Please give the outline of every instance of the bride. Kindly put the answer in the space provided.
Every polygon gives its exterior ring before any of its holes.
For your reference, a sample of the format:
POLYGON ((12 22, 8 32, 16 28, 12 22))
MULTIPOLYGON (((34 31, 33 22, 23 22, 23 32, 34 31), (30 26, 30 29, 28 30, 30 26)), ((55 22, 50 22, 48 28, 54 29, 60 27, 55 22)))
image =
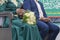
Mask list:
MULTIPOLYGON (((21 5, 20 4, 22 0, 14 0, 14 1, 13 0, 7 0, 6 1, 4 0, 4 1, 2 5, 0 5, 0 6, 3 6, 3 7, 0 7, 0 8, 2 8, 0 9, 2 13, 2 11, 10 11, 13 12, 13 15, 14 15, 13 19, 12 19, 12 40, 43 40, 41 39, 38 29, 36 25, 34 26, 29 25, 29 24, 25 23, 22 22, 22 18, 21 18, 21 15, 24 15, 22 13, 24 13, 25 10, 23 8, 21 10, 20 7, 21 5), (4 4, 4 5, 3 5, 4 4), (1 9, 2 9, 2 10, 1 9), (17 15, 17 16, 16 15, 17 15)), ((8 27, 9 24, 8 23, 9 23, 9 20, 8 17, 5 18, 4 23, 3 23, 4 27, 8 27)))

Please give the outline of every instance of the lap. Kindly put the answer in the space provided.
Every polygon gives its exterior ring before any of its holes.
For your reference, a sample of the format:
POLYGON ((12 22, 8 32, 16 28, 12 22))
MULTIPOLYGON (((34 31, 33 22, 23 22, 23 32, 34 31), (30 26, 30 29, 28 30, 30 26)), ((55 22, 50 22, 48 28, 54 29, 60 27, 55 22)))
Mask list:
MULTIPOLYGON (((15 39, 19 40, 17 39, 26 40, 31 40, 29 39, 33 40, 42 40, 39 33, 38 29, 36 25, 30 25, 26 23, 23 23, 22 20, 18 19, 20 18, 16 18, 12 20, 12 37, 13 35, 12 39, 14 40, 15 39), (35 38, 36 38, 37 39, 35 39, 35 38)), ((7 23, 7 25, 8 25, 8 24, 7 23)))
POLYGON ((48 25, 50 30, 55 30, 55 31, 59 30, 59 27, 51 22, 48 22, 47 25, 48 25))
POLYGON ((39 20, 38 19, 37 24, 38 28, 43 30, 44 29, 49 29, 48 25, 44 22, 39 20))
POLYGON ((59 30, 59 27, 51 22, 46 22, 38 20, 37 23, 38 28, 41 29, 46 29, 55 30, 59 30))
POLYGON ((27 35, 25 36, 29 38, 26 39, 30 40, 28 39, 35 40, 42 40, 37 27, 36 25, 30 25, 26 23, 22 24, 24 25, 26 29, 24 30, 28 30, 23 33, 27 33, 23 35, 27 35))

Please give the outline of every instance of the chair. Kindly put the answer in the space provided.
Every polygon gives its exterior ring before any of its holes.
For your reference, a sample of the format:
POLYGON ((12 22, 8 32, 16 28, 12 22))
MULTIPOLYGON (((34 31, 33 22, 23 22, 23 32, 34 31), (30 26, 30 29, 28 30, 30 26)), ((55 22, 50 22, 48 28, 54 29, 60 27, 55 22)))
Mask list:
POLYGON ((49 17, 53 23, 60 23, 60 16, 49 16, 49 17))
POLYGON ((3 17, 8 16, 10 20, 9 25, 9 27, 7 28, 0 28, 0 40, 12 40, 12 36, 11 27, 12 23, 11 25, 12 13, 13 12, 0 12, 0 17, 3 17))

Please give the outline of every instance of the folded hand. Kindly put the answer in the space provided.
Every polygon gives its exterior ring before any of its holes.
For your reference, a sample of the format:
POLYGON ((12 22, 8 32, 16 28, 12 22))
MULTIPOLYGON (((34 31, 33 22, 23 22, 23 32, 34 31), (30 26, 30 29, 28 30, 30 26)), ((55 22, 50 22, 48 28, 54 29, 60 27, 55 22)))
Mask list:
POLYGON ((20 15, 24 15, 22 14, 26 11, 23 9, 18 8, 16 11, 17 14, 20 15))
POLYGON ((50 20, 50 18, 45 18, 43 17, 39 19, 42 21, 49 22, 50 20))

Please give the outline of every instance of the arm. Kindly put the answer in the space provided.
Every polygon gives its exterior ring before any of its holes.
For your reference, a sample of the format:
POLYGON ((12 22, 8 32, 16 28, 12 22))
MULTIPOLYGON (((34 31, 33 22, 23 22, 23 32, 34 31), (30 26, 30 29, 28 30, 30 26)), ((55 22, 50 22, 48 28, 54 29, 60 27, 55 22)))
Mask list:
POLYGON ((32 0, 25 0, 23 5, 23 9, 28 10, 35 12, 36 19, 39 19, 39 15, 36 8, 35 2, 32 0))
POLYGON ((30 0, 24 0, 23 9, 27 10, 31 10, 30 0))
POLYGON ((40 2, 39 2, 41 6, 43 13, 44 13, 44 17, 47 17, 47 15, 44 8, 43 4, 40 2))
POLYGON ((23 4, 23 0, 17 0, 18 4, 18 7, 16 8, 21 8, 21 7, 23 4))
POLYGON ((44 8, 42 3, 40 2, 39 2, 41 6, 41 8, 43 12, 44 17, 40 18, 41 22, 42 21, 48 22, 51 21, 50 18, 48 18, 44 8))
POLYGON ((23 12, 24 14, 25 10, 32 10, 30 8, 30 4, 28 0, 24 0, 23 6, 22 10, 21 7, 19 10, 19 7, 16 11, 18 15, 23 17, 23 12))

